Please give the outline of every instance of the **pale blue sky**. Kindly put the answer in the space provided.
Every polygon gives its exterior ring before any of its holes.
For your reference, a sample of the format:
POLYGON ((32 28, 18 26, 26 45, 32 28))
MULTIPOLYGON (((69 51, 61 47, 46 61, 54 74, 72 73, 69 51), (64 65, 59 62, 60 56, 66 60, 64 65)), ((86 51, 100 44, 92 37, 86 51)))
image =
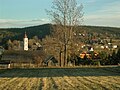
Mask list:
MULTIPOLYGON (((37 25, 42 24, 48 23, 50 22, 48 17, 45 11, 45 9, 50 9, 52 4, 52 1, 54 0, 0 0, 0 28, 5 27, 21 27, 37 25)), ((120 0, 77 0, 78 4, 80 4, 82 3, 84 7, 83 11, 84 13, 84 20, 83 24, 86 25, 90 25, 105 26, 120 27, 120 22, 119 24, 120 18, 120 0)))

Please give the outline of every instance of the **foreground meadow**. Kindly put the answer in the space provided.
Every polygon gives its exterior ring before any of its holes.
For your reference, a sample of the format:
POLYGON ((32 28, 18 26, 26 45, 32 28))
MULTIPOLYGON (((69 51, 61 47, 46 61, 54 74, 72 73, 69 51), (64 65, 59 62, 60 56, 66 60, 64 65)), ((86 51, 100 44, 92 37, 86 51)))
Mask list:
POLYGON ((90 68, 85 67, 83 68, 44 68, 26 69, 14 69, 4 70, 0 70, 0 90, 120 90, 120 67, 106 67, 96 68, 98 67, 90 68))

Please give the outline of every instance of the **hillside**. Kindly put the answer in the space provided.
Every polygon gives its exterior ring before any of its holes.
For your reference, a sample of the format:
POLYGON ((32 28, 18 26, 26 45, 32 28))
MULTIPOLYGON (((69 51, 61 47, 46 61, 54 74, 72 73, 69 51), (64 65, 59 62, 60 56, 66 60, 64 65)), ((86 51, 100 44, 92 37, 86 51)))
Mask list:
MULTIPOLYGON (((15 40, 15 39, 19 40, 23 40, 24 34, 26 30, 28 37, 28 38, 32 38, 33 36, 37 36, 41 39, 45 37, 47 35, 49 35, 52 29, 52 28, 51 24, 43 24, 45 25, 34 26, 22 28, 8 28, 0 29, 0 42, 4 42, 8 40, 8 39, 15 40)), ((82 28, 80 27, 77 29, 80 31, 99 33, 99 34, 106 35, 106 34, 108 35, 112 35, 116 38, 119 38, 120 36, 120 28, 107 27, 89 26, 82 26, 82 28)))
POLYGON ((22 28, 8 28, 0 29, 0 42, 4 42, 8 40, 8 39, 15 40, 23 40, 24 34, 26 32, 28 36, 28 38, 32 38, 33 36, 37 36, 41 39, 45 37, 45 36, 50 34, 51 29, 51 25, 49 24, 43 24, 45 25, 34 26, 22 28))
POLYGON ((110 27, 106 27, 94 26, 86 26, 86 28, 94 32, 103 33, 107 32, 105 33, 110 33, 113 34, 111 33, 116 34, 120 34, 120 28, 110 27))

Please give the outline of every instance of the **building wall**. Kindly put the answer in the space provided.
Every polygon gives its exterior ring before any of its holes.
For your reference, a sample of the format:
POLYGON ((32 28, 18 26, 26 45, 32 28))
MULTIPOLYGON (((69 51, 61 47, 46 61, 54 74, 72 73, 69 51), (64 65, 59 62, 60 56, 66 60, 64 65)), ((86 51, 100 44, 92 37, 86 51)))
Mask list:
POLYGON ((24 50, 26 50, 27 52, 28 48, 28 38, 24 38, 24 50))

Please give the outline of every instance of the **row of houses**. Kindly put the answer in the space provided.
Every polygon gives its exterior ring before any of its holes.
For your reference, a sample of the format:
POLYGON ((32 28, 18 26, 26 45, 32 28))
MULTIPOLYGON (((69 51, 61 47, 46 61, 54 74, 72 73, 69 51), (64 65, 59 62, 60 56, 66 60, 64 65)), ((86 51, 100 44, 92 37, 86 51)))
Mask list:
POLYGON ((82 53, 80 53, 80 57, 81 59, 84 59, 85 57, 89 59, 92 59, 92 58, 97 58, 99 54, 99 53, 96 52, 82 52, 82 53), (92 56, 92 55, 94 55, 92 56), (94 56, 94 57, 93 57, 94 56))

